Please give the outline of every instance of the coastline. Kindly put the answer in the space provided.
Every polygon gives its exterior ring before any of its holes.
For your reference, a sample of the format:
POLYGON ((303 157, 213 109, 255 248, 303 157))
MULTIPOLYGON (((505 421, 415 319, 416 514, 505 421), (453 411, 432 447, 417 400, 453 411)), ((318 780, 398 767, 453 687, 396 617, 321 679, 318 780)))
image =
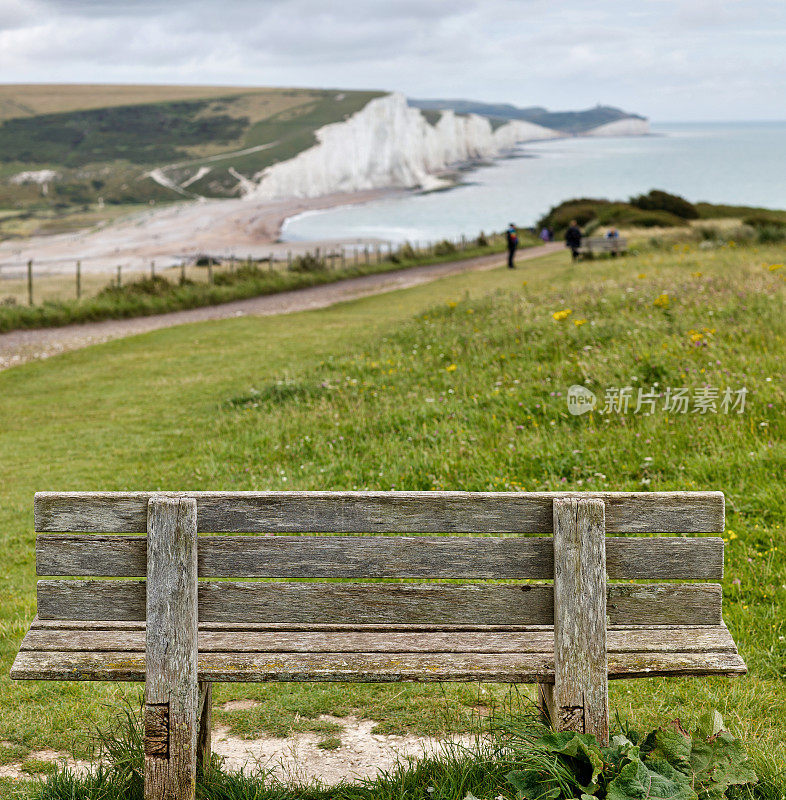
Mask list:
POLYGON ((256 201, 245 199, 188 201, 161 208, 132 213, 108 224, 71 233, 32 237, 24 241, 12 240, 0 243, 0 268, 3 277, 20 277, 31 258, 38 274, 55 274, 73 271, 75 262, 81 260, 83 272, 111 272, 119 266, 129 270, 146 270, 153 259, 159 267, 177 266, 199 254, 243 258, 285 257, 288 250, 298 251, 318 246, 319 242, 278 242, 280 232, 286 220, 302 213, 360 204, 393 196, 406 194, 407 190, 391 188, 348 192, 338 192, 314 198, 291 198, 286 200, 256 201))

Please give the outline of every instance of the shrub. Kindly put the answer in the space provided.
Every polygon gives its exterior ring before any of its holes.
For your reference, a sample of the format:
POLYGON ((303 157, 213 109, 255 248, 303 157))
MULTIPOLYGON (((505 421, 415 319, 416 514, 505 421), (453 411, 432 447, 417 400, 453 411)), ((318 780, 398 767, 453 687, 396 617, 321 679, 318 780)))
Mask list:
POLYGON ((446 239, 435 244, 433 249, 434 255, 449 255, 457 252, 457 248, 455 244, 446 239))
POLYGON ((488 239, 483 231, 481 231, 476 240, 476 245, 479 247, 485 247, 489 245, 488 239))
POLYGON ((166 295, 170 293, 173 287, 166 278, 159 276, 153 277, 146 277, 127 283, 120 287, 114 285, 110 285, 101 290, 96 296, 100 298, 105 297, 119 299, 140 296, 158 297, 166 295))
POLYGON ((220 262, 216 259, 210 256, 204 255, 199 255, 195 261, 195 266, 200 267, 214 266, 219 264, 220 262))
POLYGON ((686 224, 685 220, 667 211, 637 211, 633 208, 631 213, 623 216, 619 221, 620 223, 627 224, 638 227, 670 227, 681 226, 686 224))
POLYGON ((405 242, 391 255, 391 259, 397 263, 401 261, 413 260, 417 258, 417 254, 411 243, 405 242))
POLYGON ((326 270, 327 266, 325 261, 320 259, 311 253, 306 253, 296 257, 289 269, 294 272, 317 272, 326 270))
POLYGON ((663 211, 668 212, 684 220, 695 219, 699 218, 699 212, 693 204, 680 196, 660 190, 652 190, 646 195, 641 195, 630 199, 630 205, 646 211, 663 211))

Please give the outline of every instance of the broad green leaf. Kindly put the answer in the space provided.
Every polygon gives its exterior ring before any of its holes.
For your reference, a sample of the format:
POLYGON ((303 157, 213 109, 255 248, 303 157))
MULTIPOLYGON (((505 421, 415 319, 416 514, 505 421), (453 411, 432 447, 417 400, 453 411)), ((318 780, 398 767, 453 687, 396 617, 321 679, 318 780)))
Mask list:
POLYGON ((619 775, 608 785, 607 800, 699 800, 691 787, 687 776, 675 769, 663 759, 647 764, 637 759, 623 766, 619 775))
POLYGON ((581 772, 576 771, 576 779, 582 786, 586 792, 591 794, 595 792, 599 786, 598 779, 604 768, 604 760, 601 748, 594 736, 569 732, 561 732, 554 734, 548 734, 542 737, 541 743, 545 745, 549 751, 557 755, 574 759, 579 763, 575 766, 580 766, 581 772))
POLYGON ((513 770, 506 775, 507 782, 511 784, 516 791, 518 800, 557 800, 562 797, 562 791, 558 783, 547 775, 535 770, 513 770))
POLYGON ((721 714, 716 710, 700 715, 697 725, 696 736, 707 739, 716 735, 725 729, 721 714))
POLYGON ((653 742, 654 746, 647 758, 664 759, 674 767, 685 773, 689 773, 691 768, 691 762, 692 742, 690 738, 678 729, 663 728, 655 732, 653 742))
POLYGON ((726 790, 730 785, 752 783, 758 780, 756 773, 747 763, 747 755, 740 741, 726 731, 722 730, 705 741, 698 740, 694 741, 690 762, 690 772, 700 800, 723 800, 726 790))

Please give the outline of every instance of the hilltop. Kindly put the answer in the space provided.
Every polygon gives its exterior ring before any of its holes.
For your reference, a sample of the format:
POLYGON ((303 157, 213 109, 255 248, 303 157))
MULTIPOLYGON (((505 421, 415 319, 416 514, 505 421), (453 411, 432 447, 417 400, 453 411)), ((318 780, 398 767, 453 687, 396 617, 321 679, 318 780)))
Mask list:
POLYGON ((522 108, 509 104, 493 104, 476 101, 453 99, 409 99, 410 106, 429 111, 451 110, 464 114, 476 114, 497 120, 519 120, 534 123, 567 134, 574 135, 586 133, 596 128, 625 120, 647 120, 643 116, 626 112, 616 107, 600 105, 581 111, 550 111, 544 107, 536 106, 522 108))

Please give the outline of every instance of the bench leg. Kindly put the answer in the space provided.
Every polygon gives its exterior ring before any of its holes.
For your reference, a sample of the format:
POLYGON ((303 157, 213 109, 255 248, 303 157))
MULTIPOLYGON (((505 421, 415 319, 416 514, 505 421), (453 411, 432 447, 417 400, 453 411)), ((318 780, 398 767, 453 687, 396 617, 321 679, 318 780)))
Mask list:
POLYGON ((553 501, 554 533, 554 601, 555 675, 553 724, 560 730, 569 730, 593 735, 603 744, 608 743, 608 677, 606 635, 606 593, 605 514, 604 501, 597 499, 560 498, 553 501))
POLYGON ((554 685, 549 683, 537 683, 536 686, 537 697, 536 701, 540 716, 543 722, 551 725, 554 717, 554 685))
POLYGON ((145 730, 144 739, 145 759, 144 800, 194 800, 195 794, 198 703, 197 656, 197 581, 196 502, 188 498, 154 497, 149 500, 147 540, 145 730))
POLYGON ((212 752, 211 748, 212 732, 212 682, 199 682, 200 701, 200 711, 199 728, 197 740, 197 767, 202 768, 209 767, 212 752))

